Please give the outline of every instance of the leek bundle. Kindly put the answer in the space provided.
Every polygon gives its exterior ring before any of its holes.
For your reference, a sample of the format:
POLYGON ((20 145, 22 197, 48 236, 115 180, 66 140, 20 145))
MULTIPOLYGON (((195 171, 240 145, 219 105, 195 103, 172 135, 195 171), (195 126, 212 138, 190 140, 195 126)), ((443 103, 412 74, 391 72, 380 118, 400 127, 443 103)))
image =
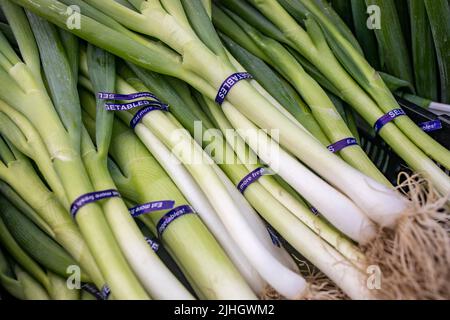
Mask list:
MULTIPOLYGON (((323 248, 325 252, 317 255, 325 259, 320 262, 321 270, 338 282, 343 274, 354 272, 358 275, 358 270, 352 270, 350 266, 341 271, 328 269, 327 266, 335 264, 327 259, 338 261, 342 259, 336 251, 333 257, 327 254, 335 251, 313 235, 304 225, 308 225, 333 245, 339 251, 357 265, 360 263, 360 255, 353 245, 335 230, 331 229, 321 219, 314 216, 311 211, 293 197, 268 176, 263 176, 256 182, 251 184, 245 189, 244 196, 254 208, 284 236, 289 239, 295 248, 315 261, 314 257, 308 254, 310 246, 303 246, 302 243, 306 243, 306 238, 310 239, 307 243, 316 242, 318 247, 323 248), (273 195, 282 196, 278 201, 273 195), (292 238, 292 234, 297 234, 297 238, 292 238), (296 239, 304 239, 298 243, 296 239), (303 222, 297 221, 295 216, 303 222)), ((135 68, 151 88, 153 92, 157 92, 159 98, 167 98, 173 112, 181 123, 185 123, 185 128, 190 128, 190 133, 195 136, 194 126, 188 120, 193 117, 187 113, 193 108, 197 108, 196 115, 203 112, 196 107, 196 102, 187 94, 182 95, 179 82, 171 88, 169 83, 164 84, 164 78, 135 68), (186 109, 185 104, 189 104, 191 109, 186 109)), ((214 155, 210 154, 229 177, 235 185, 250 172, 258 168, 257 164, 253 164, 245 161, 245 155, 241 154, 244 166, 239 164, 238 160, 231 155, 231 161, 226 161, 230 154, 223 154, 231 147, 223 144, 223 140, 218 139, 212 143, 207 143, 208 138, 203 135, 205 148, 214 151, 214 155)), ((354 297, 366 297, 367 293, 357 291, 360 285, 354 285, 343 280, 341 286, 345 287, 348 294, 354 297)), ((147 146, 151 143, 148 139, 149 132, 144 133, 144 127, 139 123, 135 130, 147 146)), ((161 123, 162 119, 152 120, 155 112, 148 113, 142 120, 142 124, 153 123, 161 123)), ((128 71, 128 78, 144 92, 147 88, 128 71)), ((127 117, 121 113, 118 115, 129 123, 132 115, 127 117)), ((262 238, 269 239, 265 230, 261 229, 262 238)), ((130 93, 131 91, 118 91, 122 94, 130 93)), ((215 108, 214 103, 208 103, 211 108, 215 108)), ((216 113, 218 108, 212 109, 212 113, 216 113)), ((189 162, 181 162, 188 166, 189 162)), ((155 127, 151 126, 147 130, 155 127)), ((173 83, 174 81, 165 80, 173 83)))
MULTIPOLYGON (((199 299, 260 298, 314 299, 348 297, 355 299, 394 298, 440 298, 449 296, 446 280, 450 261, 449 217, 447 213, 450 179, 436 163, 450 169, 450 152, 419 128, 398 106, 394 93, 445 114, 446 106, 420 97, 438 99, 437 86, 422 86, 416 96, 416 82, 438 77, 432 69, 425 73, 413 72, 412 67, 427 60, 410 35, 408 16, 397 14, 398 7, 387 1, 366 1, 381 5, 395 24, 395 35, 382 29, 361 45, 357 41, 369 34, 360 30, 355 37, 331 6, 323 0, 223 0, 214 2, 197 0, 0 0, 20 54, 16 53, 6 37, 0 32, 0 83, 0 109, 1 137, 0 190, 32 222, 61 244, 99 289, 110 287, 114 299, 194 299, 188 289, 174 276, 148 244, 134 217, 154 233, 169 251, 199 299), (399 176, 406 181, 396 189, 364 152, 358 130, 362 126, 352 112, 357 112, 372 132, 380 136, 419 176, 399 176), (326 276, 324 282, 301 272, 277 234, 326 276), (367 287, 366 267, 378 264, 388 284, 375 293, 367 287), (55 234, 56 222, 38 206, 46 204, 60 215, 73 215, 63 236, 55 234), (384 51, 395 42, 407 57, 407 46, 417 47, 410 63, 384 51), (28 195, 24 186, 30 180, 49 201, 28 195), (77 232, 80 249, 65 241, 69 230, 77 232), (368 54, 376 41, 381 42, 381 61, 368 54), (83 260, 77 252, 88 250, 92 257, 83 260), (68 17, 70 4, 81 10, 68 17), (67 19, 76 19, 80 26, 69 27, 67 19), (13 181, 16 173, 24 177, 24 182, 13 181), (389 74, 374 71, 385 66, 389 74)), ((445 83, 445 24, 435 25, 449 6, 446 0, 435 4, 425 1, 426 14, 416 23, 430 23, 422 37, 435 40, 441 83, 445 83)), ((55 277, 43 278, 39 269, 24 268, 47 287, 51 279, 58 288, 58 270, 46 265, 55 277)), ((361 21, 363 4, 355 1, 349 23, 361 21)))
MULTIPOLYGON (((18 41, 23 61, 19 58, 4 38, 1 38, 2 67, 0 73, 1 83, 9 83, 9 86, 1 85, 0 98, 8 105, 26 118, 38 133, 41 141, 34 150, 33 144, 27 145, 36 153, 42 151, 39 145, 44 145, 47 155, 41 153, 40 157, 47 156, 58 179, 67 200, 59 199, 66 207, 81 196, 94 191, 81 159, 81 109, 70 103, 76 89, 76 84, 73 80, 73 75, 62 42, 47 40, 52 37, 56 40, 57 35, 56 31, 34 20, 35 39, 24 11, 19 7, 7 1, 2 1, 2 8, 18 41), (67 76, 66 81, 59 81, 55 78, 47 79, 50 91, 60 97, 65 94, 69 103, 57 103, 62 100, 53 101, 44 84, 44 75, 41 69, 40 58, 53 64, 42 63, 47 74, 59 70, 67 76), (44 51, 51 46, 59 46, 49 53, 44 51)), ((130 270, 114 238, 98 204, 93 203, 80 208, 76 220, 82 234, 108 286, 116 292, 117 297, 130 298, 143 298, 147 295, 130 270)))
MULTIPOLYGON (((171 213, 173 208, 179 208, 188 204, 161 168, 134 134, 122 124, 118 122, 114 124, 112 133, 113 141, 110 152, 118 167, 113 172, 121 193, 135 203, 148 203, 167 200, 176 202, 168 209, 155 210, 150 214, 141 215, 143 222, 159 235, 175 257, 189 279, 193 279, 191 284, 195 289, 200 298, 216 299, 253 299, 255 296, 202 223, 200 219, 193 214, 187 214, 177 219, 162 233, 157 227, 159 221, 163 221, 163 216, 171 213), (151 180, 151 186, 147 185, 151 180)), ((88 95, 83 99, 85 110, 95 117, 92 98, 88 95)), ((95 127, 89 115, 85 115, 85 123, 93 135, 95 127)), ((162 283, 166 289, 168 283, 162 283)))

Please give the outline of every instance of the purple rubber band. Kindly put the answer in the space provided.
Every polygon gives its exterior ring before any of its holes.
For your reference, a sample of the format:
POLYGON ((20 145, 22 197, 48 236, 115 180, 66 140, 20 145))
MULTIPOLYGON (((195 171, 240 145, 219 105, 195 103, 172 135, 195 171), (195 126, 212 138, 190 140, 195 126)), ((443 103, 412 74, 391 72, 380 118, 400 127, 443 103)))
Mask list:
POLYGON ((267 230, 271 238, 273 244, 278 247, 280 248, 281 246, 281 242, 279 238, 276 234, 274 230, 273 230, 271 226, 267 226, 267 230))
POLYGON ((105 284, 102 288, 101 292, 103 299, 103 300, 107 300, 111 293, 111 290, 108 285, 105 284))
POLYGON ((389 112, 376 121, 375 125, 374 126, 375 132, 378 134, 383 127, 390 122, 397 118, 401 116, 406 116, 406 113, 401 109, 394 109, 389 112))
POLYGON ((87 284, 83 284, 81 288, 82 289, 87 292, 94 296, 97 300, 103 300, 103 298, 102 294, 94 285, 86 283, 87 284))
POLYGON ((215 100, 217 104, 222 105, 226 98, 226 97, 233 86, 235 86, 239 81, 247 79, 253 79, 252 75, 246 72, 241 72, 239 73, 235 73, 230 76, 224 81, 219 89, 216 97, 215 100))
POLYGON ((439 130, 443 128, 442 125, 441 121, 437 119, 438 120, 434 120, 426 122, 419 124, 419 127, 425 132, 431 132, 439 130))
POLYGON ((112 190, 109 190, 94 192, 83 195, 77 198, 72 204, 70 208, 70 212, 73 218, 75 218, 78 211, 84 206, 88 204, 96 202, 104 199, 116 197, 121 197, 120 193, 116 190, 110 189, 112 190))
POLYGON ((146 237, 145 240, 147 242, 154 252, 157 252, 159 249, 160 245, 158 241, 156 240, 158 239, 150 238, 146 237))
POLYGON ((261 167, 251 172, 242 179, 237 186, 238 190, 242 193, 253 183, 257 181, 260 178, 267 172, 267 168, 263 167, 261 167))
POLYGON ((82 285, 81 289, 82 289, 87 292, 94 296, 97 300, 107 300, 111 292, 110 288, 105 284, 100 291, 94 285, 87 283, 86 283, 82 285))
POLYGON ((358 145, 358 143, 356 139, 354 138, 347 138, 342 140, 341 140, 327 147, 329 151, 333 153, 337 153, 345 148, 349 147, 350 146, 358 145))
POLYGON ((162 200, 164 201, 159 201, 151 202, 134 207, 130 209, 129 208, 130 213, 133 217, 137 217, 141 215, 157 211, 164 210, 169 210, 174 208, 175 202, 176 201, 170 200, 162 200))
POLYGON ((150 100, 140 100, 138 101, 122 104, 118 104, 106 103, 104 108, 108 111, 126 111, 137 108, 141 107, 152 106, 158 106, 161 108, 166 105, 158 101, 150 100))
POLYGON ((130 122, 130 126, 133 130, 137 126, 144 117, 144 116, 153 111, 169 111, 169 106, 164 104, 159 103, 151 106, 145 107, 140 110, 135 114, 130 122))
POLYGON ((191 206, 187 205, 183 205, 175 208, 170 211, 163 216, 159 221, 156 226, 158 233, 158 237, 161 239, 163 233, 171 223, 180 217, 189 214, 194 214, 195 212, 191 206))
POLYGON ((317 216, 320 214, 318 210, 316 209, 318 208, 312 207, 310 209, 313 214, 317 216))
POLYGON ((133 100, 141 98, 151 98, 160 101, 157 96, 149 92, 142 92, 130 94, 119 94, 103 92, 99 92, 97 95, 98 99, 103 100, 121 100, 125 101, 129 100, 133 100))

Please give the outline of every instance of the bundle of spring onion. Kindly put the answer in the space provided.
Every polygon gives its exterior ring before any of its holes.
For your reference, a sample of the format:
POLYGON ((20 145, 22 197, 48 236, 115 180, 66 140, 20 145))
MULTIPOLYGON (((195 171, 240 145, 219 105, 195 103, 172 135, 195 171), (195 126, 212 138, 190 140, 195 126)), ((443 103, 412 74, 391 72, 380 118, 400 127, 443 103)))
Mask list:
POLYGON ((0 33, 0 285, 13 296, 20 299, 436 299, 450 298, 450 236, 449 231, 450 179, 440 167, 450 169, 450 152, 414 123, 397 104, 394 94, 441 113, 446 113, 446 25, 441 16, 448 8, 448 1, 410 1, 411 22, 421 38, 395 38, 408 30, 408 16, 399 16, 392 1, 339 1, 339 14, 324 0, 124 0, 0 0, 4 17, 0 33), (400 185, 395 187, 361 146, 360 129, 381 137, 415 174, 398 176, 400 185), (365 5, 378 5, 395 27, 393 32, 368 32, 361 27, 365 5), (414 48, 414 69, 406 58, 410 42, 414 48), (417 44, 425 39, 436 49, 426 51, 417 44), (399 46, 395 56, 386 51, 394 42, 399 46), (442 89, 427 82, 441 78, 442 89), (439 56, 435 64, 425 57, 439 56), (430 65, 426 71, 419 71, 427 61, 430 65))

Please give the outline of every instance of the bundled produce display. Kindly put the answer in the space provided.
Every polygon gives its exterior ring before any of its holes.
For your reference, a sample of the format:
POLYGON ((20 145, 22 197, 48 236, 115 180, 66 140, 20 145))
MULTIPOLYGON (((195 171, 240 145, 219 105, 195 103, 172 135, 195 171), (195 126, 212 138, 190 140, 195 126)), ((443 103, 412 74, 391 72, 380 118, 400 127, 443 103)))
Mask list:
POLYGON ((0 0, 0 288, 12 298, 27 300, 159 300, 384 299, 450 299, 450 1, 443 0, 0 0))

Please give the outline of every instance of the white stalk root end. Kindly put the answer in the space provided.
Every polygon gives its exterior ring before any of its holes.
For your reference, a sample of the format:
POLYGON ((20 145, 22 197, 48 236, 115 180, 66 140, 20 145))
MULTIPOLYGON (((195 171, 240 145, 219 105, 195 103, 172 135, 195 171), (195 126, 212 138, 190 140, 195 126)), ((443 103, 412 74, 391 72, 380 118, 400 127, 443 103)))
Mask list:
POLYGON ((447 207, 450 196, 443 197, 439 194, 430 182, 418 176, 401 175, 406 179, 399 188, 410 200, 408 208, 399 220, 395 229, 382 228, 375 240, 364 248, 370 265, 378 266, 381 271, 381 289, 376 292, 379 298, 386 299, 418 300, 439 299, 450 299, 450 241, 450 214, 447 207))

